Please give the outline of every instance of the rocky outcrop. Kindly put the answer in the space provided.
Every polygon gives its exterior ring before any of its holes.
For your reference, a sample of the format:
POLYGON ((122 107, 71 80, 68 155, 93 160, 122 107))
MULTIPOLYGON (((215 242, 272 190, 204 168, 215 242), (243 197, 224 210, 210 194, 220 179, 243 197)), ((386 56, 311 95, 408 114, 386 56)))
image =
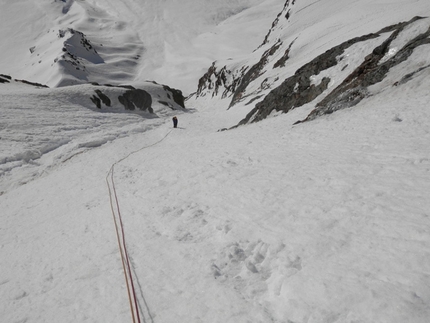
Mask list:
POLYGON ((111 101, 109 97, 103 93, 102 92, 102 91, 98 89, 94 92, 98 95, 96 96, 94 95, 90 98, 93 103, 95 104, 98 109, 101 109, 101 103, 102 103, 108 107, 112 106, 111 105, 111 101))
MULTIPOLYGON (((169 110, 162 108, 167 107, 171 110, 186 111, 185 101, 181 91, 170 87, 166 85, 162 85, 152 82, 149 84, 142 84, 142 88, 136 88, 131 85, 121 85, 101 84, 95 82, 91 83, 87 83, 87 86, 81 87, 70 86, 69 92, 73 93, 70 97, 69 102, 75 104, 80 105, 91 109, 95 106, 97 110, 113 112, 122 112, 125 110, 136 113, 149 118, 158 117, 158 115, 167 115, 169 110)), ((24 80, 13 79, 10 75, 0 74, 0 85, 9 83, 24 84, 40 88, 47 88, 49 86, 24 80)))
POLYGON ((7 75, 1 74, 0 75, 0 83, 10 83, 11 79, 11 77, 7 75))
POLYGON ((12 79, 12 77, 8 75, 0 74, 0 83, 9 83, 12 81, 13 81, 29 85, 36 87, 47 88, 49 87, 46 85, 34 82, 31 82, 26 80, 12 79))
POLYGON ((138 109, 141 111, 147 111, 153 114, 152 103, 152 98, 150 94, 144 90, 140 89, 134 89, 132 90, 128 90, 122 95, 118 97, 119 102, 124 106, 126 110, 133 110, 138 109))
MULTIPOLYGON (((249 104, 254 101, 256 97, 259 97, 261 92, 271 87, 273 82, 278 81, 267 78, 260 80, 260 84, 251 90, 250 85, 272 68, 269 64, 273 57, 284 44, 280 39, 271 39, 275 38, 274 34, 277 29, 282 28, 282 19, 289 20, 291 8, 296 1, 287 0, 282 9, 273 22, 261 45, 256 50, 256 51, 272 42, 274 44, 264 51, 256 62, 252 64, 235 63, 231 69, 226 65, 221 67, 217 66, 218 62, 214 62, 205 74, 200 78, 197 91, 194 95, 198 98, 209 94, 213 97, 220 95, 222 99, 231 97, 229 108, 242 101, 247 98, 251 98, 247 104, 249 104), (238 65, 242 67, 237 68, 238 65)), ((294 40, 285 51, 282 57, 278 59, 273 68, 283 67, 288 59, 291 48, 294 42, 294 40)))
POLYGON ((97 87, 94 91, 94 94, 90 96, 90 100, 99 110, 118 111, 118 107, 121 106, 126 110, 136 112, 143 112, 153 114, 155 118, 158 112, 164 113, 157 103, 170 108, 172 110, 186 110, 183 96, 181 91, 170 87, 166 85, 161 85, 152 81, 150 85, 143 85, 145 88, 136 88, 130 85, 118 85, 104 84, 102 85, 94 82, 90 85, 97 87), (156 112, 154 109, 154 105, 157 110, 156 112))
POLYGON ((275 68, 280 68, 285 67, 286 62, 289 58, 290 50, 291 52, 291 47, 292 47, 294 43, 297 38, 292 42, 290 43, 289 47, 285 50, 284 55, 272 66, 275 68))
POLYGON ((350 107, 355 105, 368 95, 367 87, 382 81, 390 69, 407 59, 412 53, 415 48, 421 45, 430 43, 429 31, 421 34, 408 43, 393 56, 388 58, 389 46, 405 27, 421 18, 416 17, 410 21, 387 27, 378 32, 351 39, 323 53, 296 71, 294 75, 288 78, 279 86, 273 90, 260 102, 248 114, 238 125, 262 120, 275 111, 285 113, 317 99, 328 87, 330 81, 329 77, 323 77, 319 84, 314 84, 311 77, 319 74, 323 71, 336 65, 346 49, 355 44, 378 37, 383 33, 392 32, 391 36, 379 46, 375 48, 353 72, 345 78, 343 82, 326 96, 317 104, 315 109, 304 121, 311 120, 323 114, 328 114, 340 109, 350 107), (385 61, 381 62, 384 57, 387 57, 385 61))
POLYGON ((50 88, 46 85, 35 82, 31 82, 31 81, 15 79, 16 82, 20 82, 25 84, 37 87, 48 88, 50 88))
POLYGON ((370 34, 362 37, 355 38, 331 49, 320 55, 296 71, 294 75, 285 80, 281 85, 269 93, 262 102, 258 103, 255 107, 238 125, 245 124, 249 122, 256 122, 264 119, 274 111, 278 111, 287 112, 294 108, 296 108, 312 101, 325 91, 330 81, 328 77, 323 78, 319 85, 312 84, 311 76, 316 75, 325 70, 336 65, 338 62, 337 57, 342 54, 344 50, 356 43, 362 41, 377 37, 377 34, 370 34))
POLYGON ((180 106, 185 109, 185 103, 184 101, 185 99, 181 91, 177 89, 174 89, 166 85, 163 85, 163 87, 167 94, 168 98, 172 100, 180 106))
POLYGON ((74 66, 78 70, 80 69, 85 70, 85 64, 83 60, 84 59, 94 64, 100 64, 104 62, 90 42, 87 38, 84 33, 79 31, 69 28, 65 30, 59 30, 58 35, 59 38, 68 38, 64 41, 64 45, 62 49, 63 53, 61 57, 63 61, 74 66))
MULTIPOLYGON (((337 110, 348 108, 354 106, 367 96, 367 88, 370 86, 380 82, 385 78, 390 69, 406 60, 412 54, 414 49, 425 44, 430 44, 430 27, 426 32, 419 35, 410 41, 393 56, 383 61, 383 57, 387 57, 390 45, 404 28, 415 21, 424 18, 420 17, 414 17, 411 21, 403 23, 383 29, 380 33, 390 31, 394 31, 390 37, 365 58, 364 62, 337 87, 328 95, 316 105, 316 107, 304 121, 308 121, 325 114, 330 114, 337 110)), ((409 77, 405 76, 402 80, 409 77)))
POLYGON ((216 65, 216 62, 213 62, 212 66, 208 70, 199 80, 197 92, 195 93, 196 97, 201 97, 206 96, 209 92, 212 97, 218 96, 220 93, 222 98, 227 98, 234 94, 243 76, 246 72, 248 70, 248 66, 244 66, 238 71, 231 71, 225 66, 219 69, 216 65))
POLYGON ((269 49, 264 52, 259 61, 259 62, 252 66, 243 76, 240 80, 239 84, 233 95, 232 100, 228 108, 230 108, 245 97, 246 97, 245 92, 250 83, 254 81, 264 73, 264 67, 268 64, 269 60, 269 56, 272 56, 279 48, 282 44, 282 42, 278 41, 269 49))
POLYGON ((291 17, 291 6, 295 5, 295 0, 289 1, 291 0, 286 0, 286 1, 282 10, 277 16, 273 22, 271 27, 265 37, 262 44, 259 47, 259 48, 269 43, 269 39, 272 33, 278 25, 282 16, 283 17, 287 20, 291 17))

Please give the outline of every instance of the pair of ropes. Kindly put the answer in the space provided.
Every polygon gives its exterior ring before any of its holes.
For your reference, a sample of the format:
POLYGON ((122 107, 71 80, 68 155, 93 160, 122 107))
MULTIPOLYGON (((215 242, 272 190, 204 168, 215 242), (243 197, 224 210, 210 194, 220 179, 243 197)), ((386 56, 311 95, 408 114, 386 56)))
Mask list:
MULTIPOLYGON (((106 181, 109 193, 110 204, 116 233, 117 241, 121 259, 126 285, 132 319, 132 323, 141 323, 141 317, 139 307, 140 309, 138 298, 136 294, 135 282, 133 276, 133 268, 131 264, 127 247, 124 227, 114 179, 114 170, 116 165, 128 158, 132 155, 158 144, 164 140, 172 131, 171 129, 162 139, 153 144, 141 148, 128 154, 128 155, 114 163, 111 167, 106 177, 106 181)), ((145 305, 148 311, 148 315, 152 322, 152 318, 145 302, 145 305)), ((145 317, 143 316, 143 321, 145 322, 145 317)))

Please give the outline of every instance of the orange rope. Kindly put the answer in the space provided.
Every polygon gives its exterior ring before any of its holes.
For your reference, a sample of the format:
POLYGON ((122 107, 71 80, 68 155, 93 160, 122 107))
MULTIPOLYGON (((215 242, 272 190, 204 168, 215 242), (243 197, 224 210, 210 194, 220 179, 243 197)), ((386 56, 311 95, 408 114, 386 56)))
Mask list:
POLYGON ((132 300, 130 289, 129 281, 125 264, 125 260, 123 248, 121 246, 121 241, 118 226, 117 220, 115 214, 112 195, 111 186, 110 186, 108 178, 109 178, 109 174, 110 172, 113 177, 113 165, 106 178, 106 180, 108 188, 112 214, 115 226, 118 245, 121 257, 121 260, 123 268, 124 275, 126 283, 127 291, 132 318, 133 323, 135 323, 136 322, 135 317, 132 300))
POLYGON ((132 290, 132 294, 134 301, 135 309, 138 323, 141 323, 140 318, 137 301, 133 278, 128 253, 125 240, 125 233, 120 210, 118 198, 116 192, 115 184, 113 174, 114 176, 114 164, 111 169, 111 180, 115 199, 117 207, 119 221, 122 234, 122 243, 124 251, 127 268, 128 269, 130 285, 132 290))
POLYGON ((125 234, 120 208, 115 186, 114 177, 114 169, 115 165, 131 156, 133 154, 150 147, 154 146, 162 141, 173 131, 171 129, 163 138, 155 143, 132 152, 112 165, 106 177, 106 180, 108 188, 111 207, 112 214, 115 226, 118 245, 120 252, 124 275, 127 287, 127 291, 133 323, 137 323, 141 323, 137 298, 134 286, 133 277, 131 269, 130 262, 126 245, 125 234), (115 214, 114 201, 115 200, 117 215, 115 214), (109 176, 111 182, 109 184, 109 176))

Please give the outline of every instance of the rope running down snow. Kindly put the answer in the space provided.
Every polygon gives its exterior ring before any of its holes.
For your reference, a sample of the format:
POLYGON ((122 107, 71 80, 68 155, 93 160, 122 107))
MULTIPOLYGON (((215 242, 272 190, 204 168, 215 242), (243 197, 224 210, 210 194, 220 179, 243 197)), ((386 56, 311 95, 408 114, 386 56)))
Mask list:
POLYGON ((163 141, 172 131, 172 128, 162 139, 150 145, 141 148, 128 154, 128 155, 114 163, 111 167, 106 177, 106 181, 109 193, 110 202, 112 214, 116 232, 117 240, 121 258, 128 296, 133 323, 141 323, 139 311, 138 301, 135 290, 132 272, 126 244, 125 234, 120 207, 116 191, 114 179, 114 167, 121 162, 128 158, 132 155, 146 149, 156 145, 163 141))

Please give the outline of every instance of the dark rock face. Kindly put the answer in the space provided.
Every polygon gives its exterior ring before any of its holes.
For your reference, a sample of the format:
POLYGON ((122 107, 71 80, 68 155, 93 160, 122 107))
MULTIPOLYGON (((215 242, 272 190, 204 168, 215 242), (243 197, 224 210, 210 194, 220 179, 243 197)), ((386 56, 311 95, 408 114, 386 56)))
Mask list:
POLYGON ((0 83, 9 83, 11 79, 11 77, 7 75, 1 74, 0 75, 0 83))
POLYGON ((289 46, 282 57, 274 64, 273 68, 285 67, 285 64, 289 57, 290 50, 294 43, 297 38, 292 42, 291 42, 289 46))
POLYGON ((349 40, 335 47, 320 55, 296 71, 294 75, 285 80, 281 85, 273 90, 241 121, 239 125, 262 120, 274 111, 281 111, 285 113, 293 109, 301 106, 314 100, 327 89, 330 79, 325 76, 319 85, 312 84, 311 76, 317 75, 322 71, 334 66, 338 63, 338 58, 348 48, 354 44, 378 37, 383 33, 392 32, 391 36, 366 57, 363 63, 358 67, 336 88, 317 104, 315 109, 304 121, 312 120, 318 116, 331 113, 339 109, 351 107, 357 104, 368 95, 368 87, 383 80, 391 68, 406 60, 412 53, 415 48, 421 45, 430 43, 430 30, 418 36, 407 44, 392 57, 381 63, 381 59, 387 54, 391 43, 406 26, 421 18, 416 17, 410 21, 387 27, 376 33, 366 35, 349 40))
POLYGON ((224 88, 222 95, 222 98, 225 98, 233 94, 238 86, 243 76, 249 67, 242 67, 237 76, 225 66, 219 70, 217 69, 215 61, 205 74, 199 79, 198 88, 196 94, 197 97, 206 95, 205 91, 212 91, 212 97, 218 95, 220 89, 224 88))
POLYGON ((382 58, 388 53, 389 46, 392 42, 406 26, 422 18, 420 17, 414 17, 411 21, 388 27, 379 32, 394 31, 392 35, 383 43, 372 51, 373 52, 366 57, 364 62, 336 88, 320 102, 316 106, 316 107, 304 121, 308 121, 314 119, 319 116, 332 113, 337 110, 354 106, 367 96, 367 88, 370 86, 380 82, 385 78, 389 70, 393 67, 408 59, 416 47, 426 44, 430 44, 430 29, 409 42, 391 58, 380 64, 382 58))
POLYGON ((128 90, 122 95, 118 97, 119 102, 124 106, 126 110, 135 110, 136 108, 142 111, 147 111, 153 114, 152 103, 152 98, 150 94, 144 90, 140 89, 134 89, 132 90, 128 90))
POLYGON ((69 68, 77 70, 86 73, 85 60, 90 62, 94 64, 100 64, 105 62, 99 55, 85 34, 81 32, 71 28, 66 29, 58 31, 58 38, 67 38, 63 45, 61 58, 54 61, 61 63, 69 68))
POLYGON ((352 39, 327 51, 314 59, 297 70, 295 74, 287 79, 278 87, 269 93, 262 102, 258 103, 255 107, 238 125, 245 124, 249 122, 256 122, 265 119, 273 110, 286 112, 312 101, 327 89, 330 79, 325 77, 319 85, 312 85, 311 76, 319 74, 322 71, 334 66, 338 63, 337 57, 342 54, 344 50, 356 43, 362 41, 377 37, 378 35, 374 34, 370 34, 365 36, 352 39))
POLYGON ((25 80, 21 80, 15 79, 16 82, 20 82, 25 84, 37 87, 48 88, 50 88, 46 85, 34 82, 32 82, 25 80))
MULTIPOLYGON (((269 49, 263 53, 259 61, 251 67, 245 66, 235 73, 227 69, 226 66, 218 70, 214 62, 205 75, 200 79, 196 96, 204 96, 204 90, 212 90, 212 96, 218 95, 219 91, 223 88, 222 98, 232 97, 229 107, 230 108, 239 102, 250 96, 245 93, 249 85, 259 77, 265 73, 265 68, 269 62, 269 57, 275 54, 283 42, 279 41, 269 49)), ((288 58, 289 51, 294 42, 293 42, 283 56, 275 65, 278 64, 276 67, 283 65, 288 58)), ((262 90, 267 88, 267 79, 260 84, 260 89, 262 90)))
POLYGON ((262 57, 261 57, 259 62, 250 68, 244 75, 241 79, 240 83, 233 95, 233 97, 229 107, 230 108, 239 101, 244 98, 245 91, 249 84, 260 76, 264 73, 264 68, 269 61, 268 57, 273 55, 279 48, 283 42, 279 41, 270 48, 270 49, 263 53, 262 57))
POLYGON ((102 103, 109 107, 111 106, 111 101, 109 97, 103 93, 102 93, 99 89, 95 90, 97 96, 94 95, 90 98, 93 103, 95 104, 98 109, 101 109, 101 103, 102 103))
POLYGON ((269 42, 269 38, 271 34, 275 28, 279 23, 281 16, 284 16, 287 21, 291 16, 290 12, 291 10, 291 6, 293 6, 295 4, 295 0, 293 0, 290 7, 290 0, 286 0, 286 1, 282 10, 277 16, 275 20, 273 22, 271 27, 266 35, 264 40, 262 44, 258 47, 261 47, 268 43, 269 42))
POLYGON ((182 93, 182 91, 175 89, 168 87, 170 86, 164 85, 163 86, 164 89, 168 94, 169 99, 172 99, 173 97, 173 101, 183 108, 185 109, 185 105, 184 101, 185 99, 182 93), (171 96, 169 94, 170 92, 171 96))
POLYGON ((411 73, 407 74, 403 77, 402 78, 399 82, 394 83, 393 86, 396 86, 401 85, 406 83, 412 79, 414 75, 426 69, 429 69, 430 67, 430 65, 429 65, 422 67, 411 73))
MULTIPOLYGON (((256 63, 251 66, 243 66, 238 69, 235 68, 231 70, 226 67, 217 67, 215 61, 207 72, 199 81, 197 92, 195 93, 196 97, 204 96, 211 92, 212 97, 221 94, 222 98, 232 97, 229 108, 233 107, 237 103, 249 97, 258 96, 259 93, 271 87, 272 80, 266 79, 262 81, 259 87, 251 93, 248 92, 249 85, 262 75, 269 69, 268 65, 270 61, 270 57, 276 53, 282 45, 282 41, 278 39, 273 46, 264 52, 256 63)), ((282 10, 277 16, 259 48, 269 43, 273 32, 278 28, 283 16, 287 21, 290 17, 291 8, 296 1, 286 0, 282 10)), ((290 50, 294 40, 285 51, 283 56, 276 62, 274 67, 283 67, 288 59, 290 50)), ((252 97, 250 102, 254 100, 252 97)))
POLYGON ((91 99, 91 101, 95 104, 98 109, 101 109, 101 101, 97 96, 93 95, 90 99, 91 99))
MULTIPOLYGON (((98 109, 103 109, 103 106, 111 107, 115 101, 110 98, 117 97, 120 104, 123 105, 126 110, 135 111, 142 111, 154 114, 154 110, 152 107, 153 102, 152 95, 145 90, 136 88, 130 85, 118 85, 91 83, 97 87, 110 87, 109 94, 103 93, 103 88, 94 89, 95 94, 90 97, 90 99, 98 109)), ((164 90, 167 97, 163 102, 160 95, 157 94, 158 97, 157 102, 166 106, 173 110, 177 110, 178 108, 173 102, 175 103, 185 110, 184 98, 181 91, 170 87, 166 85, 160 85, 154 81, 153 83, 160 86, 164 90)))
POLYGON ((105 105, 109 107, 111 106, 111 102, 110 98, 99 90, 98 89, 96 90, 95 91, 98 97, 105 105))
MULTIPOLYGON (((49 88, 47 87, 49 86, 38 83, 32 82, 25 80, 14 79, 15 82, 19 82, 25 84, 37 87, 49 88)), ((1 74, 0 75, 0 83, 10 83, 11 80, 12 82, 12 77, 7 75, 1 74)))

